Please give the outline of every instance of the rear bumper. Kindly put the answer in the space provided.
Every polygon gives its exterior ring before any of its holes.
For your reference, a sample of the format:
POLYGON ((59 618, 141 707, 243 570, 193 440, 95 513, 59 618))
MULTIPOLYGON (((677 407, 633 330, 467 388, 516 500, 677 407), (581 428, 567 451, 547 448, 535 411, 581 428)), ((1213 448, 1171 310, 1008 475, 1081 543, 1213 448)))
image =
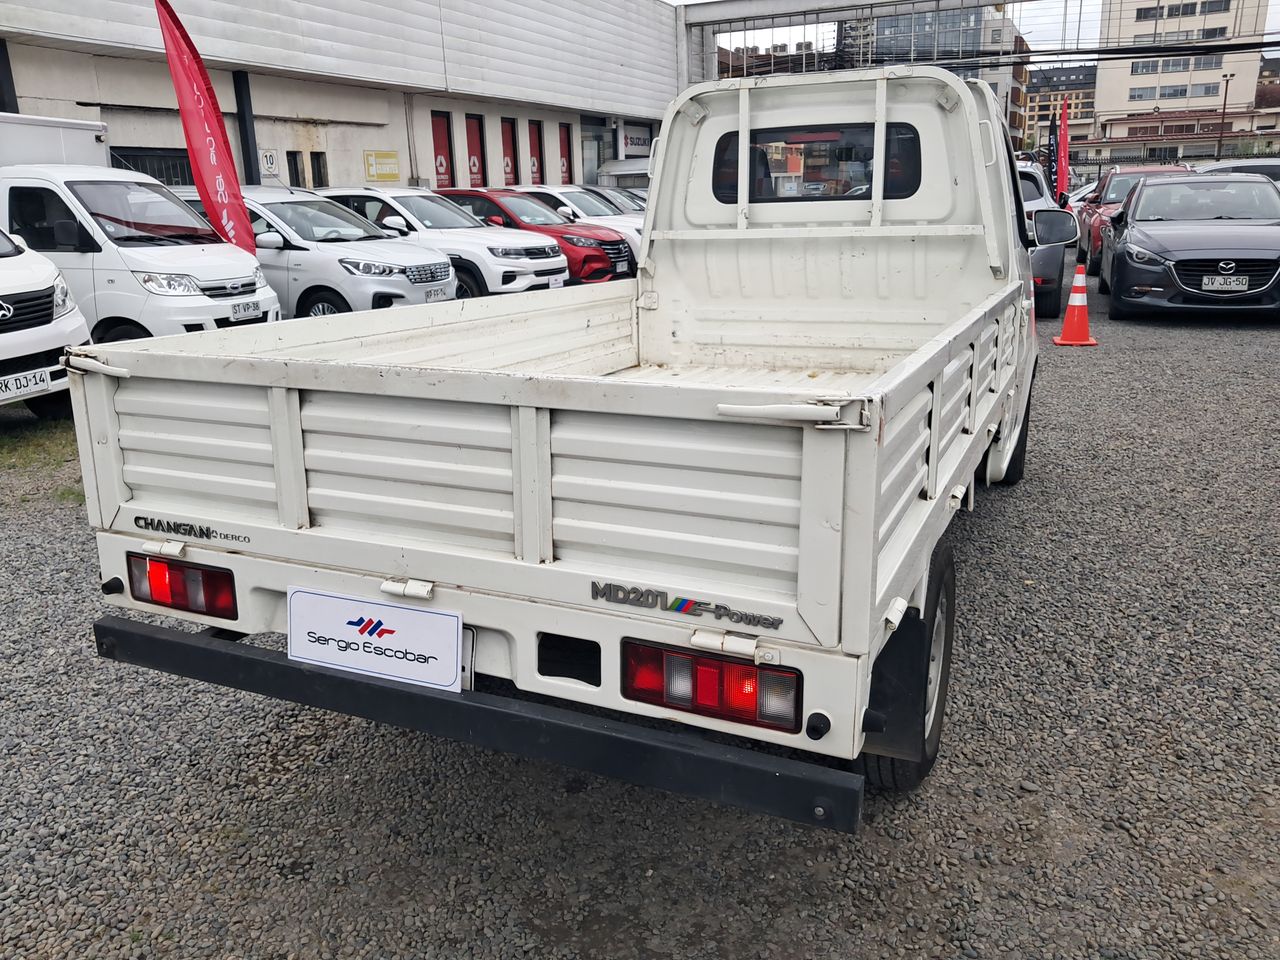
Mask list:
POLYGON ((863 795, 863 777, 839 769, 712 742, 694 734, 675 734, 556 707, 472 691, 457 694, 295 663, 282 653, 201 633, 194 634, 109 616, 95 623, 96 648, 101 657, 301 704, 316 707, 580 769, 621 780, 735 806, 756 812, 848 833, 856 831, 863 795))

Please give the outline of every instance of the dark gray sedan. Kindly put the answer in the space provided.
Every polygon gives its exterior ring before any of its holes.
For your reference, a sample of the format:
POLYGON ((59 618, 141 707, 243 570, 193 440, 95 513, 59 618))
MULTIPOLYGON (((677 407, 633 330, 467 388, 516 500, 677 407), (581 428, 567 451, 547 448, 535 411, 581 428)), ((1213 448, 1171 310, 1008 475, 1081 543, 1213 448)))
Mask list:
POLYGON ((1189 314, 1207 312, 1280 318, 1280 194, 1276 184, 1263 176, 1202 174, 1139 181, 1103 232, 1099 291, 1111 294, 1110 317, 1120 319, 1137 315, 1189 314))

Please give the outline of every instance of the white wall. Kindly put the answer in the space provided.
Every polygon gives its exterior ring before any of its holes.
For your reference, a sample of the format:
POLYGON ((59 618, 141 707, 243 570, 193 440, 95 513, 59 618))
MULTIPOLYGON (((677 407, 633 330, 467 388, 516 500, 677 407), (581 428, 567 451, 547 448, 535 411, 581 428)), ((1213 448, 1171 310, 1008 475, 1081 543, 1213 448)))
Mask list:
MULTIPOLYGON (((208 65, 356 81, 413 90, 496 97, 572 110, 657 119, 676 92, 675 9, 661 0, 386 0, 258 0, 253 5, 230 0, 173 0, 173 4, 208 65)), ((0 5, 0 33, 19 43, 35 40, 52 45, 74 44, 97 52, 156 55, 163 49, 152 0, 5 0, 0 5)))

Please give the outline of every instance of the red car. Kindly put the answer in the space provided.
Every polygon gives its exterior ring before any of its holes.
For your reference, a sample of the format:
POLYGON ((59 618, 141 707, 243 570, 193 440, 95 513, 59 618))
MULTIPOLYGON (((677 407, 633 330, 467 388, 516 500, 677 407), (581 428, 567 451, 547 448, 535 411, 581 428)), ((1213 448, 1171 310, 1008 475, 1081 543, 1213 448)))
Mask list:
POLYGON ((501 189, 472 189, 454 188, 437 190, 484 222, 497 226, 533 231, 555 238, 567 257, 570 283, 594 283, 634 276, 635 269, 628 240, 616 231, 597 226, 573 223, 526 193, 501 189))
POLYGON ((1080 224, 1080 238, 1078 242, 1078 259, 1085 260, 1087 273, 1093 277, 1099 274, 1102 243, 1102 230, 1110 221, 1111 216, 1120 208, 1130 190, 1140 179, 1176 175, 1184 176, 1193 169, 1187 164, 1168 164, 1164 165, 1115 166, 1102 174, 1097 191, 1087 196, 1082 203, 1078 216, 1080 224))

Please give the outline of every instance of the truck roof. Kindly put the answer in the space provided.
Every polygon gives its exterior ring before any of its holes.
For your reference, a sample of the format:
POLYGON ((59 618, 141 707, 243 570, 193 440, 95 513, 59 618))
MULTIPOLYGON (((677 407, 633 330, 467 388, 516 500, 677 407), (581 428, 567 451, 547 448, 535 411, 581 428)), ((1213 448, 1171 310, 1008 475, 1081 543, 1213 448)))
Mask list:
POLYGON ((4 166, 0 168, 0 177, 9 178, 27 178, 60 181, 91 180, 106 181, 160 183, 154 178, 136 171, 111 167, 53 163, 55 164, 31 164, 4 166))

